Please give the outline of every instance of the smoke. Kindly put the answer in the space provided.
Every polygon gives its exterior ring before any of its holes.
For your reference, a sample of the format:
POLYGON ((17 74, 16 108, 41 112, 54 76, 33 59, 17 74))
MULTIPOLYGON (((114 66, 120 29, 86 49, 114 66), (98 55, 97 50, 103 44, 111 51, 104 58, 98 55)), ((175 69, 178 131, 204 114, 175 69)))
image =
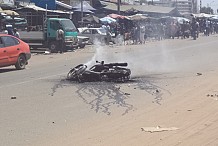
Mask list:
POLYGON ((91 60, 86 63, 85 63, 89 69, 92 65, 94 65, 96 61, 102 61, 106 59, 107 55, 106 54, 104 54, 108 52, 104 51, 104 47, 106 46, 104 42, 103 44, 103 42, 96 39, 93 41, 93 46, 91 47, 95 48, 95 53, 93 57, 92 56, 91 60))
POLYGON ((151 48, 145 49, 139 53, 135 52, 135 55, 133 59, 133 57, 127 58, 130 59, 129 66, 134 72, 133 73, 133 74, 139 76, 137 75, 152 73, 156 73, 171 72, 175 69, 174 62, 175 64, 175 59, 173 55, 169 53, 165 47, 164 43, 162 43, 157 47, 159 48, 151 48))
POLYGON ((117 47, 116 45, 112 47, 105 45, 96 40, 94 43, 93 48, 95 48, 95 53, 91 60, 85 64, 89 67, 90 67, 95 64, 96 61, 105 61, 105 63, 126 62, 128 63, 128 68, 130 68, 132 72, 132 76, 140 76, 148 74, 155 73, 171 72, 178 68, 176 65, 174 56, 166 47, 165 41, 157 42, 157 44, 153 43, 148 47, 147 45, 140 45, 126 46, 122 45, 117 47))

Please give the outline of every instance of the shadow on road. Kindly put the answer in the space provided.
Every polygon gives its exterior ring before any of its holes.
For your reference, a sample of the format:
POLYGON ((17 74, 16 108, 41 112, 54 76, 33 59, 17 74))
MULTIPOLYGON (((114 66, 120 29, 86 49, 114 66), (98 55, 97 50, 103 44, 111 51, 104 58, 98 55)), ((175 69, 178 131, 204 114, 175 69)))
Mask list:
POLYGON ((5 73, 7 72, 18 71, 14 68, 6 68, 4 69, 0 69, 0 73, 5 73))

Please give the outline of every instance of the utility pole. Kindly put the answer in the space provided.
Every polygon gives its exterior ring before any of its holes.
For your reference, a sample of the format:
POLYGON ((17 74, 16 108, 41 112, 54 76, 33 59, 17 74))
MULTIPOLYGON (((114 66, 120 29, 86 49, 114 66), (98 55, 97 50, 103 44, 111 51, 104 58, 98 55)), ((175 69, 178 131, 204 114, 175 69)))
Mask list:
POLYGON ((83 0, 81 0, 81 24, 83 28, 83 0))
POLYGON ((90 4, 93 8, 93 0, 89 0, 90 2, 90 4))
POLYGON ((202 4, 202 0, 200 0, 200 12, 201 14, 202 4))
POLYGON ((117 6, 118 14, 120 14, 120 8, 121 0, 117 0, 117 4, 118 2, 117 6))
POLYGON ((47 3, 46 6, 46 10, 45 15, 47 21, 47 15, 48 17, 47 10, 47 3))
POLYGON ((177 0, 176 1, 176 8, 178 8, 177 4, 177 0))

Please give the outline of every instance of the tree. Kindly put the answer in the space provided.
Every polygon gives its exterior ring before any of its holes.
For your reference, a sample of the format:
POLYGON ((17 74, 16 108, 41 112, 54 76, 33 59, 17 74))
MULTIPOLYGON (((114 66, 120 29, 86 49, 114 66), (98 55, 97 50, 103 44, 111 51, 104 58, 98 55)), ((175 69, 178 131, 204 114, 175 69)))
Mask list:
POLYGON ((214 14, 213 9, 210 7, 202 7, 200 11, 200 13, 213 14, 214 14))

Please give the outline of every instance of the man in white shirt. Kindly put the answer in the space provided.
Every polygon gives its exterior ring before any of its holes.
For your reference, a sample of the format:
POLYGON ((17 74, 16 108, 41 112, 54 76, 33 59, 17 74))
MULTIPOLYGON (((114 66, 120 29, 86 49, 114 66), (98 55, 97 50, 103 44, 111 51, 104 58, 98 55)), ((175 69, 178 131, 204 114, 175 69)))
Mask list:
POLYGON ((59 49, 60 53, 63 53, 64 39, 64 32, 61 27, 56 31, 56 39, 59 45, 59 49))

